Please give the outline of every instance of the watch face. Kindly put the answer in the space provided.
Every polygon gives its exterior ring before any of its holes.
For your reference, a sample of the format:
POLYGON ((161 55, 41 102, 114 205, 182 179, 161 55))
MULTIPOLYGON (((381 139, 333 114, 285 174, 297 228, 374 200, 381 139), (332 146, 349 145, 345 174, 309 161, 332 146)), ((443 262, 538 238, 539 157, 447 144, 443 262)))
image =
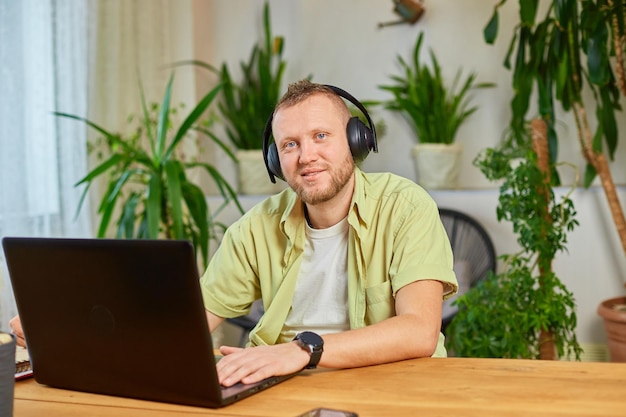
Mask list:
POLYGON ((323 339, 317 334, 312 332, 303 332, 297 335, 297 339, 301 341, 303 344, 311 346, 312 349, 320 349, 323 345, 323 339))
POLYGON ((301 348, 307 351, 310 355, 310 359, 309 364, 304 368, 311 369, 315 368, 320 361, 322 355, 324 342, 322 338, 318 334, 311 332, 306 331, 298 334, 295 339, 301 348))

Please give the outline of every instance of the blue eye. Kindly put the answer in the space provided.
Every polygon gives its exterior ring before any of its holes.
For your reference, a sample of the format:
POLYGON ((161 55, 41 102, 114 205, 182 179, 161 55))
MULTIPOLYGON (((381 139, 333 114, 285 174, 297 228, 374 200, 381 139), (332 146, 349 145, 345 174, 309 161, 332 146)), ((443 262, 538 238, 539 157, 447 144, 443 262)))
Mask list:
POLYGON ((295 142, 291 141, 293 142, 289 142, 285 144, 285 148, 292 148, 296 146, 295 142))
POLYGON ((318 133, 317 135, 316 133, 316 138, 319 139, 324 139, 326 138, 326 134, 324 133, 318 133))

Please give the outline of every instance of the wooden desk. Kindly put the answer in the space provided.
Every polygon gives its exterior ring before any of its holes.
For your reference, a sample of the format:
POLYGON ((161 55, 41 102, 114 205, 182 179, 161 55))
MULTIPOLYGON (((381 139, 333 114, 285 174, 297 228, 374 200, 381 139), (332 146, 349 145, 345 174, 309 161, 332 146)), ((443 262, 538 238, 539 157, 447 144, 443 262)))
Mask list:
POLYGON ((375 416, 470 416, 482 417, 495 416, 603 416, 626 416, 626 364, 606 363, 584 363, 497 359, 428 358, 357 369, 333 371, 307 371, 285 382, 228 407, 216 410, 98 395, 55 389, 39 385, 32 379, 15 383, 14 417, 47 416, 143 417, 164 416, 279 416, 294 417, 310 409, 321 406, 356 411, 360 417, 375 416))

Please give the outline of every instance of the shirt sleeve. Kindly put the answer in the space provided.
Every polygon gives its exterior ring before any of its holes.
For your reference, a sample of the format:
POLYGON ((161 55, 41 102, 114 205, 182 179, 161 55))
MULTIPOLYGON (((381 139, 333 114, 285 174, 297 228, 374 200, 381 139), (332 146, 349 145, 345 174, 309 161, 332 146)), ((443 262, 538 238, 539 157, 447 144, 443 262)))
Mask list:
POLYGON ((250 261, 245 249, 241 242, 240 236, 241 232, 237 227, 231 227, 226 232, 219 247, 208 266, 200 281, 202 295, 205 307, 209 311, 222 318, 236 317, 248 314, 253 302, 260 296, 254 266, 250 261))
POLYGON ((422 199, 414 206, 410 205, 401 210, 394 232, 393 257, 390 268, 390 275, 392 279, 392 288, 394 296, 399 289, 410 283, 421 280, 436 280, 444 283, 444 300, 458 291, 458 284, 453 268, 453 257, 449 239, 441 221, 436 203, 431 198, 422 199))

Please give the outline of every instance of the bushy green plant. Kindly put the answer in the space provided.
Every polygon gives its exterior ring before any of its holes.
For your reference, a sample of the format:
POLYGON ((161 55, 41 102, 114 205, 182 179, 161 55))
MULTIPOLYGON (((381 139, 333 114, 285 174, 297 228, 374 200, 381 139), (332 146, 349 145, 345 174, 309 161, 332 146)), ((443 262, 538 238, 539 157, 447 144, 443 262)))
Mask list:
POLYGON ((539 277, 532 269, 533 259, 523 255, 507 255, 503 257, 506 264, 504 272, 496 275, 492 274, 456 300, 458 312, 447 329, 447 347, 455 356, 540 359, 540 328, 558 329, 554 334, 558 357, 573 356, 579 359, 581 351, 574 332, 576 324, 575 306, 574 297, 553 273, 539 277))
POLYGON ((476 158, 475 163, 489 180, 502 182, 497 210, 498 221, 505 220, 511 222, 521 249, 519 253, 500 256, 504 263, 503 272, 489 276, 456 300, 458 311, 447 329, 447 347, 458 356, 483 357, 539 358, 542 344, 547 342, 553 344, 559 357, 574 355, 578 359, 582 353, 575 334, 576 322, 575 301, 573 296, 553 272, 551 264, 557 253, 566 250, 567 235, 578 223, 575 217, 576 211, 568 194, 556 202, 551 183, 547 181, 546 174, 538 165, 537 158, 527 139, 523 146, 505 142, 500 148, 490 148, 476 158), (553 340, 546 341, 541 338, 548 333, 553 340))
POLYGON ((77 210, 80 210, 87 192, 96 180, 107 174, 107 187, 102 197, 97 212, 101 216, 97 237, 105 237, 114 216, 118 216, 116 238, 156 239, 161 238, 190 240, 206 266, 208 258, 210 240, 218 237, 219 230, 225 227, 211 217, 232 201, 243 212, 232 187, 212 165, 196 161, 186 161, 179 149, 192 130, 206 135, 234 158, 232 154, 220 140, 201 123, 201 118, 223 86, 219 85, 207 93, 190 112, 178 128, 174 128, 172 121, 171 93, 174 74, 169 79, 162 103, 148 107, 140 84, 142 114, 137 129, 129 137, 114 133, 83 117, 59 112, 55 115, 81 121, 102 134, 108 149, 103 153, 106 159, 77 182, 76 186, 86 185, 77 210), (187 172, 192 169, 200 169, 211 177, 224 199, 224 203, 211 215, 203 190, 188 178, 187 172))
POLYGON ((430 53, 432 69, 419 58, 424 34, 420 32, 413 50, 412 61, 408 63, 400 54, 396 57, 402 71, 401 75, 394 75, 390 77, 395 83, 378 87, 393 94, 393 99, 382 102, 386 109, 399 112, 408 120, 420 143, 435 143, 452 144, 459 128, 465 120, 477 110, 477 106, 470 106, 470 91, 475 88, 492 87, 491 83, 475 83, 477 74, 471 73, 461 81, 462 73, 460 68, 449 88, 442 75, 441 66, 431 48, 430 53))

